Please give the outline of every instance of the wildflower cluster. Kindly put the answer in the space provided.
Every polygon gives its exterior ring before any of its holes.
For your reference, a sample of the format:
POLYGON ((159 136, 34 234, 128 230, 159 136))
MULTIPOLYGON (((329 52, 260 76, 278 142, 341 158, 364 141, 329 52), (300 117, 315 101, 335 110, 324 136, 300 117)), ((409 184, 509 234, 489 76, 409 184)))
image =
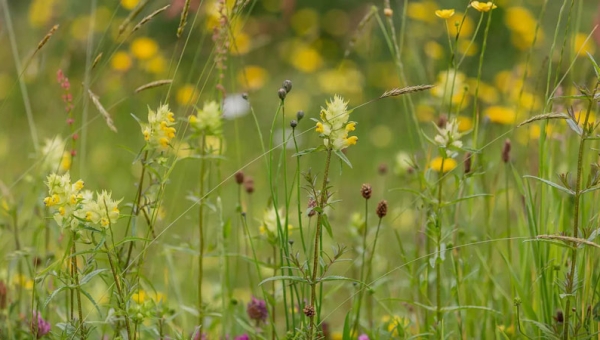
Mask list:
POLYGON ((66 228, 68 227, 74 230, 81 224, 95 224, 107 228, 111 223, 115 223, 119 216, 118 201, 112 200, 111 194, 105 191, 96 194, 96 200, 93 199, 93 193, 88 190, 83 191, 84 183, 81 179, 72 184, 69 172, 62 175, 52 174, 47 177, 47 184, 49 191, 49 196, 43 200, 46 206, 55 210, 54 219, 61 227, 66 228))
POLYGON ((434 124, 438 132, 438 134, 434 139, 435 144, 441 148, 452 151, 456 151, 462 148, 463 144, 460 139, 464 134, 459 132, 459 123, 455 117, 449 121, 445 123, 445 126, 440 127, 434 124))
POLYGON ((221 135, 222 131, 222 122, 221 113, 219 105, 216 101, 205 102, 202 109, 198 109, 196 115, 190 115, 188 119, 190 125, 194 130, 198 132, 202 132, 206 135, 213 135, 217 136, 221 135))
POLYGON ((350 112, 347 107, 347 102, 337 95, 329 102, 327 102, 327 108, 322 108, 320 115, 321 121, 316 122, 316 132, 320 133, 324 139, 324 143, 326 147, 336 150, 340 150, 348 147, 348 146, 356 144, 358 137, 354 136, 348 136, 348 133, 355 130, 356 123, 348 121, 350 112))
POLYGON ((168 105, 160 105, 156 112, 150 109, 148 113, 148 124, 141 124, 142 132, 147 143, 150 147, 155 148, 165 149, 170 145, 172 140, 175 136, 176 129, 173 127, 175 120, 173 112, 170 111, 168 105))

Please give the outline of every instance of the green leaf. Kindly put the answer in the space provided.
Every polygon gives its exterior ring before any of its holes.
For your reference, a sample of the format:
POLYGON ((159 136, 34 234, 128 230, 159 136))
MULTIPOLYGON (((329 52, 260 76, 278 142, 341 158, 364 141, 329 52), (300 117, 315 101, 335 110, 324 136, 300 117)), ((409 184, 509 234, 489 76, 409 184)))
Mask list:
POLYGON ((319 148, 310 148, 298 152, 292 155, 292 157, 298 157, 309 154, 314 152, 319 148))
POLYGON ((97 311, 100 316, 102 315, 102 314, 99 307, 95 301, 89 293, 82 289, 80 289, 81 293, 88 298, 89 301, 93 304, 97 311))
POLYGON ((580 136, 583 134, 583 131, 581 127, 571 118, 570 118, 566 120, 569 127, 580 136))
POLYGON ((127 237, 115 244, 115 247, 117 247, 121 245, 130 242, 139 241, 148 242, 152 240, 144 238, 138 237, 127 237))
POLYGON ((593 187, 586 189, 582 191, 581 190, 581 194, 583 194, 595 191, 600 189, 600 186, 597 186, 593 187))
POLYGON ((441 206, 442 207, 450 206, 459 202, 471 199, 481 197, 492 197, 495 195, 489 194, 474 194, 476 195, 465 196, 455 200, 447 202, 442 203, 441 206))
POLYGON ((45 309, 53 298, 59 293, 63 290, 67 288, 67 286, 62 286, 52 292, 44 302, 43 305, 41 309, 45 309))
POLYGON ((545 179, 534 176, 529 175, 525 175, 524 178, 532 178, 542 182, 551 186, 562 191, 571 195, 575 195, 575 192, 572 190, 562 186, 558 184, 545 179))
POLYGON ((85 284, 91 280, 92 278, 101 273, 108 270, 109 269, 104 268, 102 269, 98 269, 91 272, 84 276, 80 281, 80 286, 81 286, 85 284))
POLYGON ((597 78, 600 78, 600 68, 599 66, 593 57, 590 53, 586 51, 586 53, 588 56, 588 57, 592 63, 593 64, 595 73, 597 78))
POLYGON ((342 339, 345 340, 351 340, 351 327, 352 329, 350 317, 351 311, 349 311, 346 316, 345 318, 343 330, 343 334, 342 339))
POLYGON ((299 276, 275 276, 266 279, 259 283, 259 286, 264 284, 265 283, 273 281, 281 280, 284 281, 286 280, 298 282, 303 282, 307 283, 309 282, 305 279, 299 276))
POLYGON ((339 158, 351 168, 352 168, 352 164, 351 163, 342 151, 338 150, 334 150, 334 154, 339 158))
POLYGON ((357 280, 342 276, 334 275, 330 275, 332 276, 328 276, 317 279, 317 282, 336 281, 347 281, 360 283, 362 281, 357 280))
POLYGON ((327 216, 326 214, 322 214, 322 223, 326 230, 329 236, 329 237, 333 238, 332 229, 327 216))

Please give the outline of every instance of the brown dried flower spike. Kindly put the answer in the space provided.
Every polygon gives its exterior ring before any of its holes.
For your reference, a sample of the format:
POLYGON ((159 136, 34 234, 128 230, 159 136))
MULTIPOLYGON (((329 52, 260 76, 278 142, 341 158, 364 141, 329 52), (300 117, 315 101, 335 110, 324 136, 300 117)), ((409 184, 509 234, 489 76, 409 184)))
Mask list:
POLYGON ((312 306, 308 305, 303 308, 303 310, 304 314, 308 317, 311 317, 315 315, 315 308, 312 306))
POLYGON ((381 200, 383 201, 380 201, 377 207, 376 212, 377 215, 380 219, 386 216, 388 207, 387 202, 386 200, 381 200))
POLYGON ((235 173, 235 179, 237 184, 240 185, 244 183, 244 175, 242 171, 239 171, 235 173))
POLYGON ((362 197, 368 200, 371 197, 372 193, 372 188, 370 184, 363 184, 361 188, 361 191, 362 197))

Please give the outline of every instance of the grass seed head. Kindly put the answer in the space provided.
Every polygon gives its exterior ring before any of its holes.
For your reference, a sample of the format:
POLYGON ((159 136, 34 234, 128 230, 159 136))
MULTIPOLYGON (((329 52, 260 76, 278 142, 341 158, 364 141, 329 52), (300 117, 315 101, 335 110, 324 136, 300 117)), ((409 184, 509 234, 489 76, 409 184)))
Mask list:
POLYGON ((371 198, 372 192, 372 188, 370 184, 363 184, 361 187, 361 194, 363 198, 367 199, 367 200, 371 198))

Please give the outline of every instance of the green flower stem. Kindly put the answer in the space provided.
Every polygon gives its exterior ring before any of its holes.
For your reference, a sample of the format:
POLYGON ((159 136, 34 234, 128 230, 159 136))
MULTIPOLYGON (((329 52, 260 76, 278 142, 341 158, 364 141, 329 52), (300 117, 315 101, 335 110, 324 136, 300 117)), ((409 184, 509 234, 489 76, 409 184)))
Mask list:
MULTIPOLYGON (((318 213, 316 227, 314 246, 313 263, 312 273, 310 285, 311 285, 311 298, 309 307, 315 308, 316 292, 316 278, 318 269, 319 249, 320 249, 319 242, 321 237, 324 209, 327 203, 327 182, 332 153, 332 148, 328 147, 327 152, 322 188, 320 195, 319 204, 320 211, 318 213)), ((315 326, 314 313, 309 316, 309 327, 308 340, 312 340, 315 326)))
MULTIPOLYGON (((122 290, 121 283, 119 278, 114 264, 111 257, 110 252, 108 246, 105 241, 104 244, 113 277, 117 290, 119 302, 121 309, 124 313, 125 317, 125 322, 128 338, 131 338, 131 334, 129 316, 126 310, 125 305, 126 307, 125 297, 122 290)), ((112 227, 111 232, 112 234, 112 227)))
MULTIPOLYGON (((140 209, 140 205, 142 194, 142 189, 145 176, 146 168, 146 162, 148 158, 148 150, 145 150, 141 162, 142 168, 140 178, 138 185, 137 192, 135 198, 135 204, 132 209, 132 213, 129 217, 125 233, 126 236, 128 234, 134 217, 138 216, 140 209)), ((123 268, 129 268, 129 262, 131 258, 133 246, 134 242, 130 242, 129 246, 126 260, 123 268)))
POLYGON ((442 158, 441 169, 438 184, 438 198, 437 221, 437 251, 435 264, 436 274, 436 307, 437 323, 441 324, 442 319, 441 302, 441 288, 442 290, 441 281, 441 247, 442 225, 441 210, 442 212, 442 192, 444 176, 444 168, 445 158, 442 158))
POLYGON ((360 277, 359 277, 361 284, 357 299, 357 305, 356 314, 353 327, 353 334, 357 334, 360 320, 361 306, 364 293, 365 283, 365 275, 364 277, 365 267, 366 263, 365 256, 367 252, 367 242, 368 220, 368 199, 365 199, 365 220, 363 234, 363 247, 361 267, 360 273, 360 277))
POLYGON ((76 253, 77 253, 76 246, 76 233, 74 230, 72 233, 71 264, 72 264, 72 279, 75 286, 76 284, 76 290, 77 294, 76 294, 78 309, 79 324, 79 328, 81 336, 81 340, 86 338, 85 333, 84 322, 82 310, 81 299, 81 289, 78 276, 78 267, 76 253))
MULTIPOLYGON (((372 263, 375 253, 376 246, 381 225, 382 219, 383 218, 379 218, 378 224, 376 230, 375 238, 373 242, 373 246, 370 254, 367 268, 368 268, 366 279, 369 284, 371 284, 373 267, 372 263)), ((367 295, 367 299, 369 316, 369 328, 372 329, 374 325, 372 305, 372 299, 373 299, 372 295, 367 295)))

